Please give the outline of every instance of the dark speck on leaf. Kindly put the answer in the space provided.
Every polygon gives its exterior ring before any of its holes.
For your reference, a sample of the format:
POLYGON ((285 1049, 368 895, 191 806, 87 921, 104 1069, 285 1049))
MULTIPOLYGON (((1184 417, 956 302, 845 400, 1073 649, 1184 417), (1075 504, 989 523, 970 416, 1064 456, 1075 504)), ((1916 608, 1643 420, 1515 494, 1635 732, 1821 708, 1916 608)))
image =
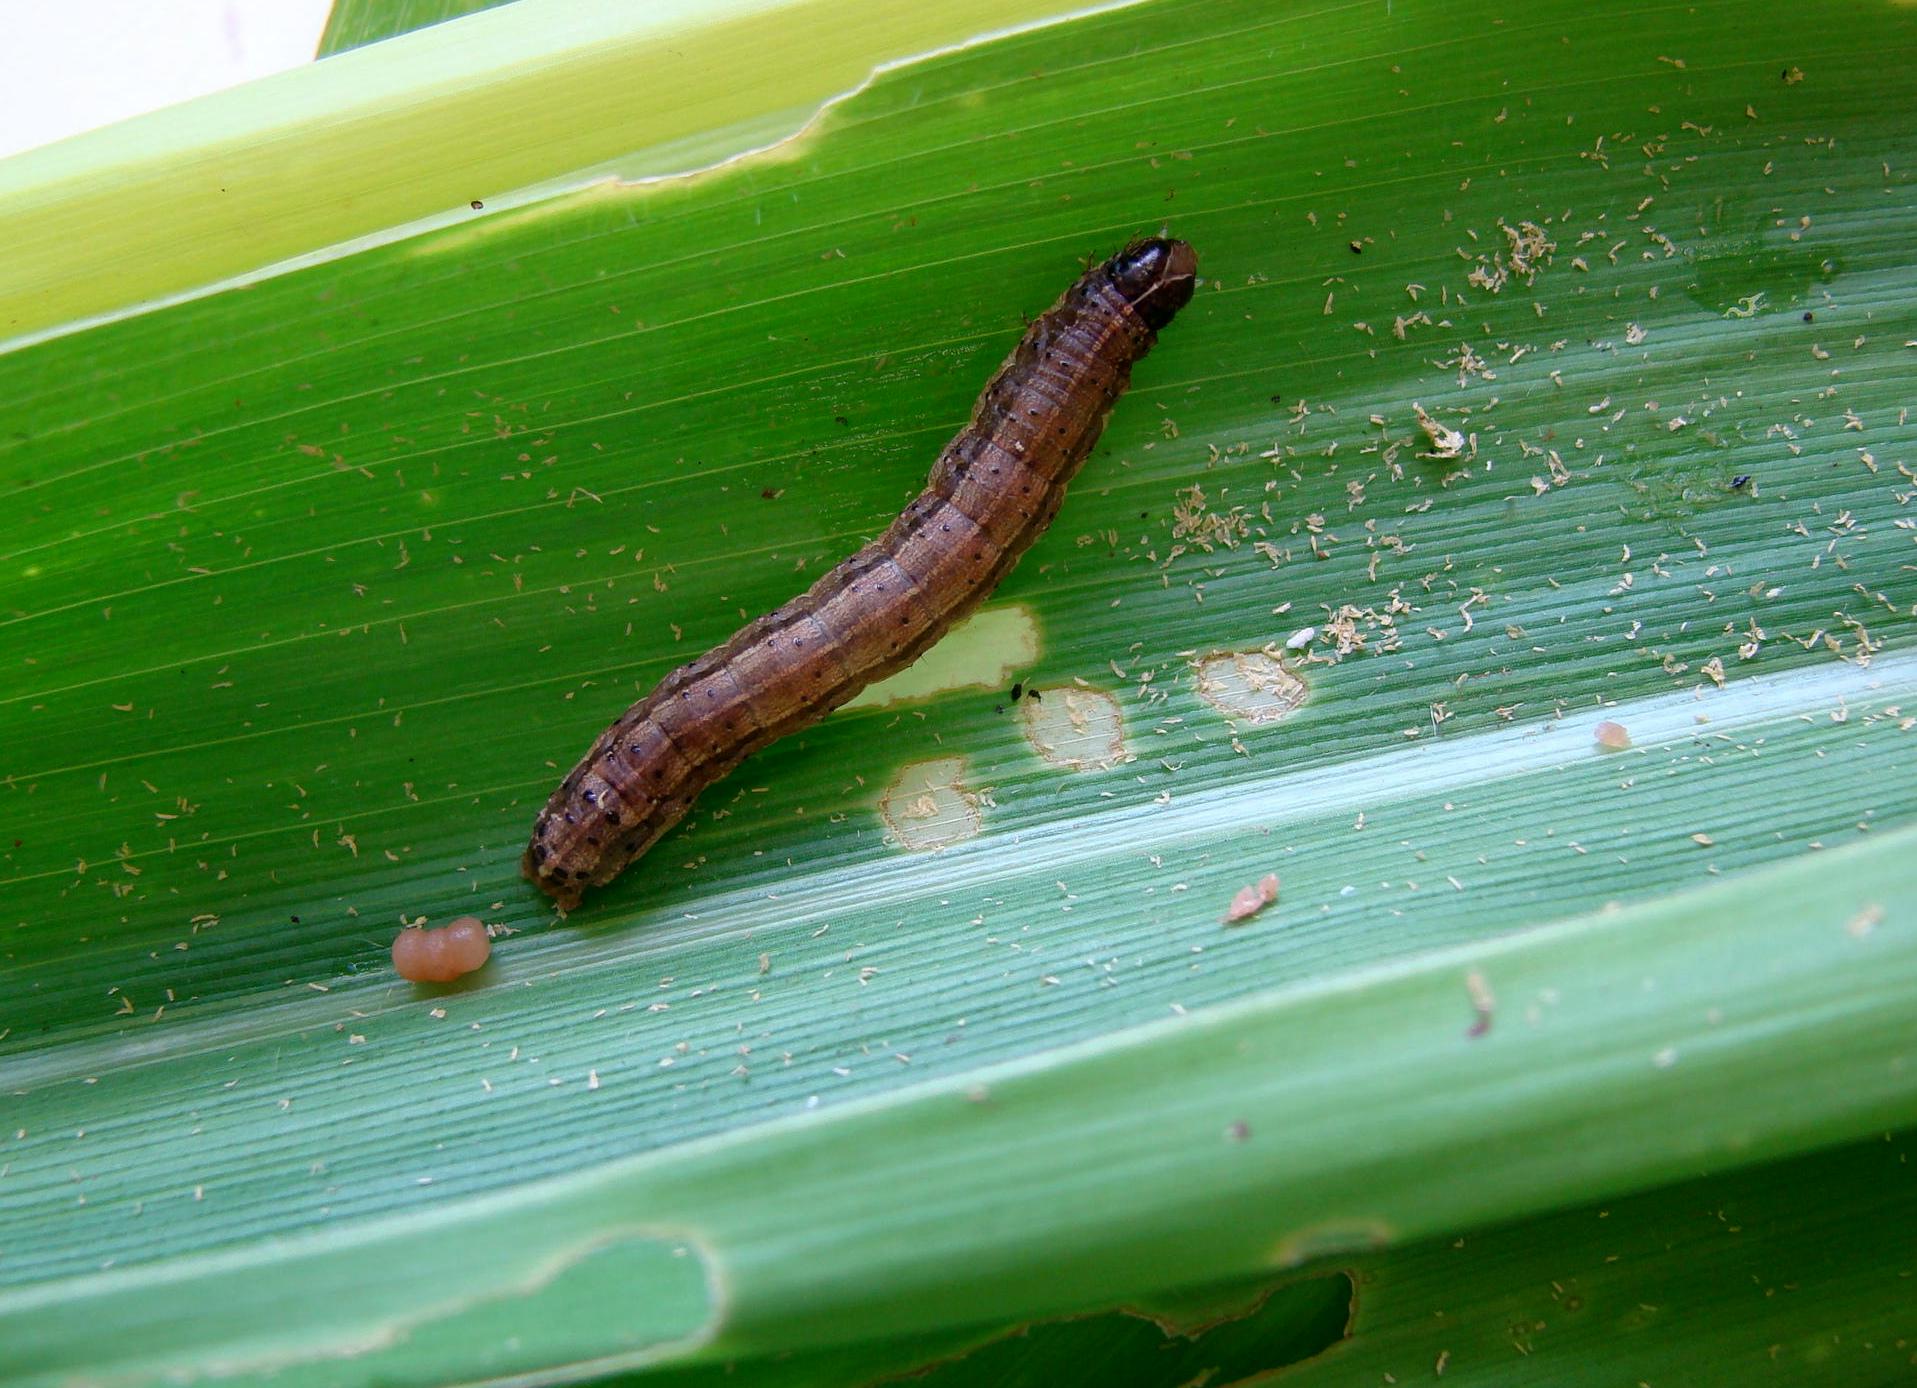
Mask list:
POLYGON ((1814 314, 1810 311, 1805 311, 1802 316, 1802 321, 1806 323, 1810 323, 1814 321, 1814 314))
POLYGON ((1731 490, 1740 490, 1748 486, 1752 480, 1751 474, 1742 474, 1734 477, 1730 484, 1731 490))
POLYGON ((1041 693, 1037 688, 1033 688, 1027 692, 1027 698, 1033 702, 1041 702, 1041 693))
POLYGON ((470 205, 473 211, 483 210, 483 202, 477 199, 473 199, 470 205))
POLYGON ((1349 248, 1354 255, 1358 254, 1362 254, 1363 247, 1360 241, 1354 240, 1349 243, 1349 248))

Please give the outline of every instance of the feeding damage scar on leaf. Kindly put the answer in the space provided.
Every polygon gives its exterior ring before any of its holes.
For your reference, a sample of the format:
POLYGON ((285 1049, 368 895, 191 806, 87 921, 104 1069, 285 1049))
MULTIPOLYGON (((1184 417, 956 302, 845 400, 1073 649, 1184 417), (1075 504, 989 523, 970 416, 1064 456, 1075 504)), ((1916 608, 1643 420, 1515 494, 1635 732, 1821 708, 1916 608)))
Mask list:
POLYGON ((1281 721, 1302 706, 1309 692, 1305 683, 1278 655, 1262 650, 1217 652, 1197 662, 1197 693, 1228 718, 1259 724, 1281 721))
POLYGON ((586 888, 606 884, 684 817, 699 794, 760 747, 817 721, 873 683, 909 665, 986 598, 1049 525, 1138 361, 1194 293, 1196 254, 1187 243, 1158 236, 1138 241, 1082 275, 1029 329, 978 400, 970 422, 941 453, 925 489, 879 538, 825 575, 804 594, 743 628, 730 641, 671 673, 611 725, 563 781, 537 819, 521 870, 565 911, 577 906, 586 888))
POLYGON ((966 765, 962 758, 936 758, 902 768, 880 799, 880 812, 894 839, 909 851, 934 851, 976 836, 982 827, 983 796, 965 786, 966 765))
POLYGON ((1021 706, 1021 724, 1025 737, 1036 753, 1049 763, 1074 771, 1107 769, 1132 758, 1126 749, 1122 713, 1116 698, 1101 690, 1064 686, 1045 698, 1037 688, 1021 706))

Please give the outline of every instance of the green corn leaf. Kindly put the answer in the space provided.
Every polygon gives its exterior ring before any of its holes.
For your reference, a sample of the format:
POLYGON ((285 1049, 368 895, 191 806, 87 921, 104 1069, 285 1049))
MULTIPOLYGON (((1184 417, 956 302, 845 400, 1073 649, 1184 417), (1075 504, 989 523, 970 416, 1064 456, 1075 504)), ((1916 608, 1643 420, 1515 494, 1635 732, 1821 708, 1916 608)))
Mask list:
MULTIPOLYGON (((1164 1371, 1431 1372, 1701 1381, 1730 1342, 1651 1317, 1623 1337, 1531 1335, 1555 1366, 1491 1364, 1484 1316, 1538 1317, 1550 1247, 1627 1309, 1678 1267, 1609 1270, 1588 1222, 1613 1201, 1648 1246, 1723 1188, 1790 1220, 1793 1170, 1845 1184, 1822 1223, 1882 1271, 1865 1181, 1893 1179, 1871 1140, 1917 1119, 1909 1002, 1917 976, 1912 363, 1910 12, 1897 6, 1655 10, 1147 3, 1055 21, 1038 5, 632 7, 520 0, 0 165, 1 354, 0 822, 0 1379, 439 1383, 633 1373, 833 1382, 920 1370, 1000 1382, 1160 1321, 1221 1327, 1164 1371), (1056 522, 980 615, 897 683, 751 760, 645 859, 563 922, 516 871, 533 813, 598 730, 664 673, 809 584, 897 513, 1022 328, 1092 258, 1162 227, 1196 245, 1206 283, 1139 372, 1056 522), (386 956, 401 922, 471 913, 497 928, 493 963, 461 988, 414 990, 386 956), (1432 1329, 1450 1247, 1484 1229, 1502 1250, 1459 1276, 1455 1343, 1432 1329), (1277 901, 1230 926, 1227 905, 1269 873, 1277 901)), ((1856 1362, 1803 1349, 1822 1329, 1889 1340, 1900 1283, 1886 1270, 1865 1289, 1827 1277, 1790 1314, 1789 1381, 1859 1382, 1856 1362)))

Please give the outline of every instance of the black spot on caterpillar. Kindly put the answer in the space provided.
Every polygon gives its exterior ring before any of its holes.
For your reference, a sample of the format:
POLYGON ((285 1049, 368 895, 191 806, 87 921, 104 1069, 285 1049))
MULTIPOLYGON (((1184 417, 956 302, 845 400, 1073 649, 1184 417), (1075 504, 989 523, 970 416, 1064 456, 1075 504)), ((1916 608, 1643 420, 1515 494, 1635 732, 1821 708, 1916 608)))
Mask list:
POLYGON ((941 453, 926 487, 881 536, 818 580, 806 593, 744 627, 730 641, 671 673, 602 733, 541 810, 521 865, 525 876, 569 911, 588 887, 606 884, 683 817, 698 794, 763 745, 816 721, 871 683, 906 667, 986 598, 1051 522, 1137 363, 1194 292, 1196 256, 1187 242, 1149 237, 1082 274, 1050 310, 1035 320, 981 395, 969 423, 941 453))

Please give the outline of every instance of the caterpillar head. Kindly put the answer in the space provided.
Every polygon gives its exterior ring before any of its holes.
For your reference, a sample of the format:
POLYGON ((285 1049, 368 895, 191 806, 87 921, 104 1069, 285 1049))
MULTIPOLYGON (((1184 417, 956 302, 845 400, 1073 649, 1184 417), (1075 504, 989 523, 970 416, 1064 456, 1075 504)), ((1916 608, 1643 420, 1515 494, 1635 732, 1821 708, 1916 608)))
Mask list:
POLYGON ((1105 268, 1112 284, 1144 322, 1154 331, 1163 327, 1191 300, 1195 285, 1196 254, 1190 243, 1163 237, 1136 240, 1108 261, 1105 268))

